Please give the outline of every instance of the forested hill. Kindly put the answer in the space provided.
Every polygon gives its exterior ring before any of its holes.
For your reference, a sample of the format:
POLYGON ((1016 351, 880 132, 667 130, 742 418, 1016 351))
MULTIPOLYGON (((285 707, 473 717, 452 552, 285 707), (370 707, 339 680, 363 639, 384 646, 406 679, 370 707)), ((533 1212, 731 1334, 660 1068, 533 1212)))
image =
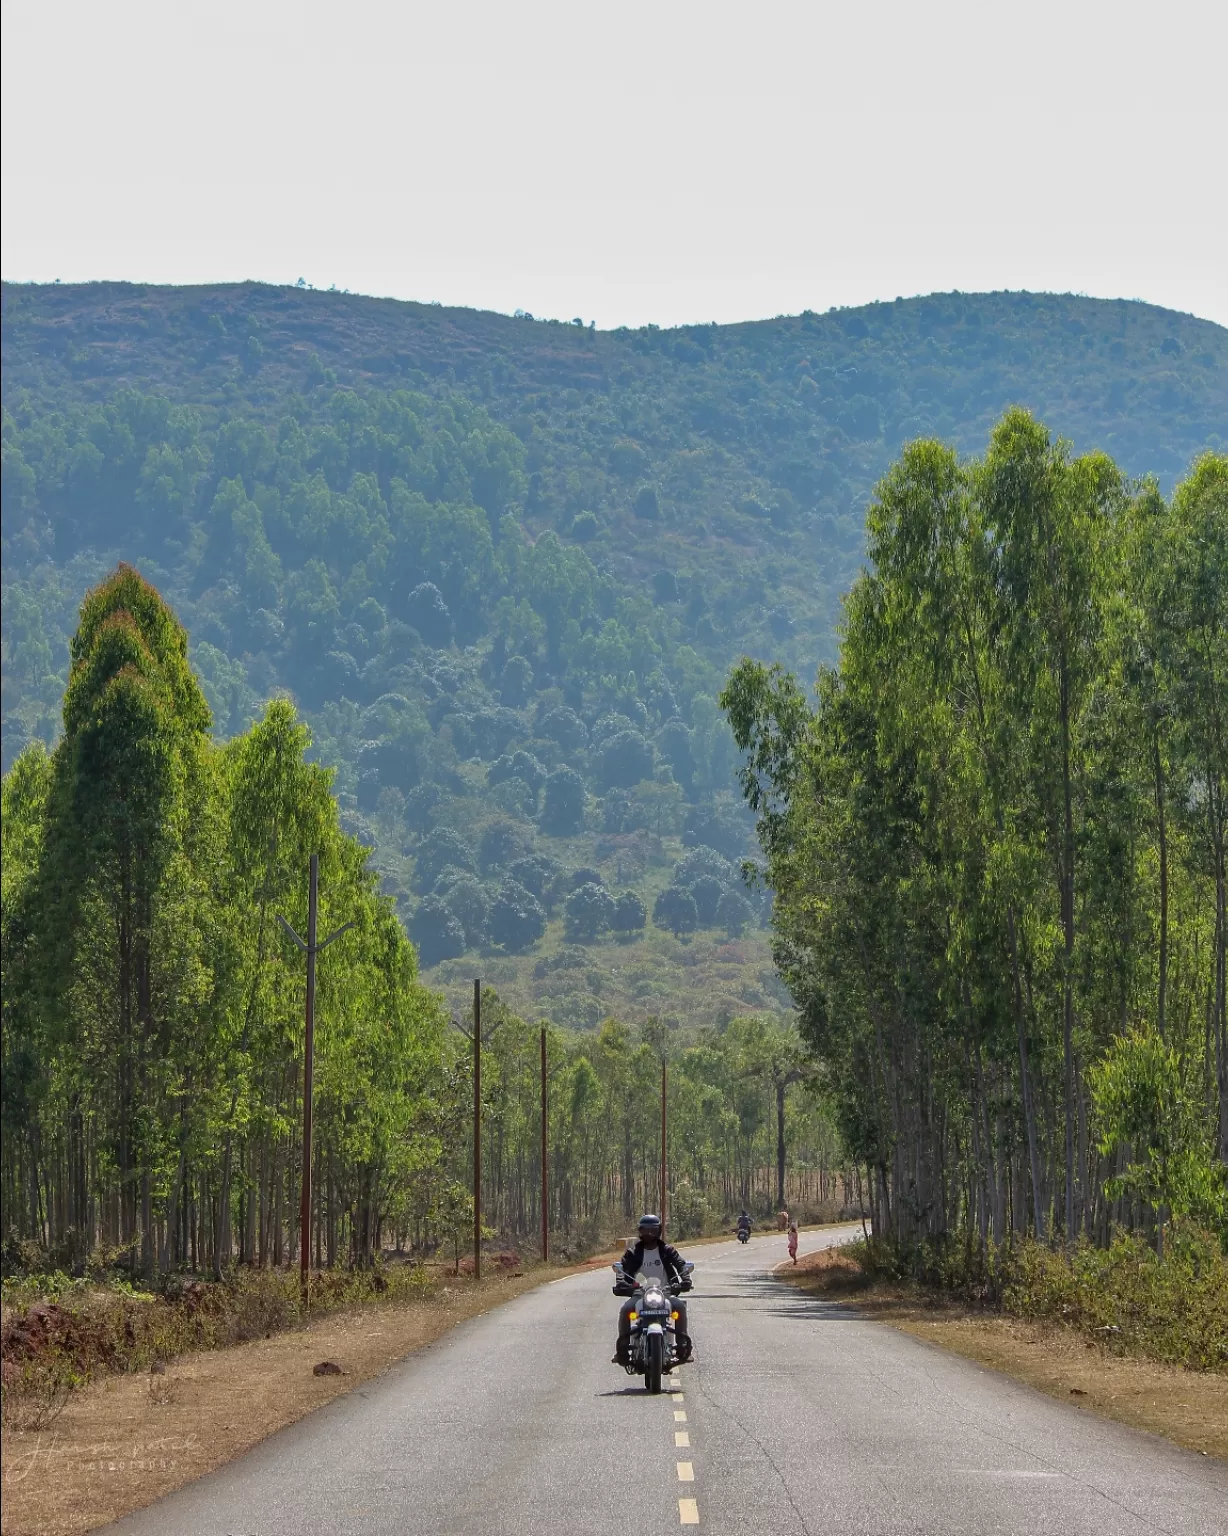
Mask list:
POLYGON ((306 712, 353 829, 377 847, 377 863, 438 979, 481 965, 514 1002, 575 1023, 605 1014, 775 1007, 759 900, 740 891, 733 863, 752 847, 732 787, 733 747, 713 699, 741 653, 778 657, 804 677, 833 653, 839 601, 861 563, 866 498, 902 441, 931 434, 978 452, 1004 406, 1022 403, 1083 449, 1104 448, 1131 474, 1156 473, 1167 489, 1201 449, 1228 441, 1228 331, 1142 304, 1020 294, 950 295, 742 325, 598 333, 586 326, 259 285, 182 289, 103 285, 4 288, 4 765, 32 737, 55 733, 77 608, 86 587, 122 558, 159 586, 185 622, 219 736, 239 730, 271 690, 288 687, 306 712))

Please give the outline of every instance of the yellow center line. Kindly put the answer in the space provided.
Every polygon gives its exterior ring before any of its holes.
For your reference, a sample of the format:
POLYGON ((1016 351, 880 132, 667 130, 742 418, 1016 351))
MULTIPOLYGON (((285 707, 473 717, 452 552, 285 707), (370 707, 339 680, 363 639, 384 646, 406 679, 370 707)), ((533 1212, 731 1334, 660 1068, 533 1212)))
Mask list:
POLYGON ((677 1474, 679 1482, 694 1482, 695 1478, 693 1466, 693 1463, 689 1461, 681 1461, 677 1463, 677 1474))
POLYGON ((675 1445, 676 1449, 690 1448, 689 1431, 681 1430, 675 1432, 675 1445))
POLYGON ((687 1423, 687 1415, 685 1410, 675 1410, 673 1415, 675 1423, 687 1423))
POLYGON ((679 1503, 680 1524, 686 1526, 699 1524, 699 1517, 697 1500, 689 1498, 680 1498, 679 1503))

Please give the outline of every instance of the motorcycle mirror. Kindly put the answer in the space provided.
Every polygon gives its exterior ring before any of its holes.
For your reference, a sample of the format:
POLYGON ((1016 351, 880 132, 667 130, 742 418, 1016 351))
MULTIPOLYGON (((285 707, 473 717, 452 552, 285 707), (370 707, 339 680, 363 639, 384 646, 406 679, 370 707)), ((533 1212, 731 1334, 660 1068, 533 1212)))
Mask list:
POLYGON ((689 1274, 693 1271, 695 1267, 694 1263, 690 1261, 686 1261, 684 1264, 684 1269, 685 1273, 689 1274))

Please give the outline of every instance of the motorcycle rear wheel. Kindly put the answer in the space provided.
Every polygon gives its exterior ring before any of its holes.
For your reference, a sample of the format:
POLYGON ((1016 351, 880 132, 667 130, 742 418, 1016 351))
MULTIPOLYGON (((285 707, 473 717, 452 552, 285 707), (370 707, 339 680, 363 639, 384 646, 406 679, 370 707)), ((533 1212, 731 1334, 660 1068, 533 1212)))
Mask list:
POLYGON ((645 1371, 647 1391, 651 1394, 659 1394, 662 1388, 663 1354, 664 1341, 660 1334, 652 1334, 646 1341, 646 1366, 645 1371))

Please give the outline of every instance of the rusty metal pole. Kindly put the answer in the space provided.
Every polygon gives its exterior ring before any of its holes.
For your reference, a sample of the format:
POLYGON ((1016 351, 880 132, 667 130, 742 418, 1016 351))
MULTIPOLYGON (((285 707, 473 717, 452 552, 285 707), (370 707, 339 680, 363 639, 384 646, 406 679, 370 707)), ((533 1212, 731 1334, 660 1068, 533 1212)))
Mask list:
POLYGON ((543 1264, 549 1261, 549 1197, 548 1174, 548 1097, 546 1028, 542 1024, 540 1031, 541 1146, 540 1150, 541 1172, 541 1235, 543 1264))
POLYGON ((481 1017, 481 979, 474 979, 474 1030, 473 1034, 474 1052, 473 1080, 474 1084, 474 1154, 473 1177, 474 1225, 474 1276, 476 1281, 481 1279, 481 1245, 482 1223, 481 1198, 481 1045, 482 1036, 481 1017))
POLYGON ((311 1247, 312 1179, 312 1126, 314 1059, 314 1014, 316 974, 319 854, 310 855, 308 932, 306 948, 307 962, 305 1025, 302 1158, 300 1224, 300 1286, 303 1311, 308 1309, 311 1247))
POLYGON ((663 1232, 667 1214, 667 1065, 666 1060, 663 1056, 662 1061, 661 1090, 661 1193, 660 1200, 661 1208, 660 1213, 663 1232))

